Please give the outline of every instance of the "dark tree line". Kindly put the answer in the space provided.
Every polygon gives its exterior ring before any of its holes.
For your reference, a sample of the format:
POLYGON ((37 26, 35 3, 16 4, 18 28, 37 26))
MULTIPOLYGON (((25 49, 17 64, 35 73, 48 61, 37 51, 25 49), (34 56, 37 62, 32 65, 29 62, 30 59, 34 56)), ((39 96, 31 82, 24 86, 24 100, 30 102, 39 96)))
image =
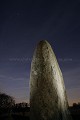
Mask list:
POLYGON ((7 120, 16 120, 20 119, 18 120, 27 119, 25 120, 29 119, 29 115, 28 114, 30 110, 30 107, 28 107, 28 104, 23 102, 24 103, 19 103, 15 104, 15 102, 14 98, 4 93, 0 93, 0 120, 2 119, 7 120))

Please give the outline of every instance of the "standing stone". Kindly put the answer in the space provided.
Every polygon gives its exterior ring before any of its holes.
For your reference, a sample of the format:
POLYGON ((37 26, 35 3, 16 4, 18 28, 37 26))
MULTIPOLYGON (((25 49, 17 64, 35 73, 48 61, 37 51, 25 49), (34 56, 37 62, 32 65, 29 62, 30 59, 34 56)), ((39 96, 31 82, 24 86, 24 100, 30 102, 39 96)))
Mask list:
POLYGON ((53 51, 50 45, 47 41, 43 40, 41 41, 40 41, 34 53, 32 62, 31 66, 30 81, 30 120, 71 120, 71 118, 68 109, 68 104, 66 94, 63 78, 61 71, 58 64, 57 60, 53 51))

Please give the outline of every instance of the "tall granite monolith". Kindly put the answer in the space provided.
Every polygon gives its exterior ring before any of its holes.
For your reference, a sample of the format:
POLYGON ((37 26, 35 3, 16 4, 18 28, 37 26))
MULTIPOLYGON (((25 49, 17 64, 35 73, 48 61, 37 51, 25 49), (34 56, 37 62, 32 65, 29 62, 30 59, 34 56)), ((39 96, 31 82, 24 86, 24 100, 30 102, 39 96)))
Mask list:
POLYGON ((71 118, 68 109, 68 103, 65 88, 63 77, 59 66, 55 55, 50 45, 46 40, 41 40, 43 41, 40 41, 36 48, 34 52, 33 59, 31 65, 30 82, 30 120, 71 120, 71 118))

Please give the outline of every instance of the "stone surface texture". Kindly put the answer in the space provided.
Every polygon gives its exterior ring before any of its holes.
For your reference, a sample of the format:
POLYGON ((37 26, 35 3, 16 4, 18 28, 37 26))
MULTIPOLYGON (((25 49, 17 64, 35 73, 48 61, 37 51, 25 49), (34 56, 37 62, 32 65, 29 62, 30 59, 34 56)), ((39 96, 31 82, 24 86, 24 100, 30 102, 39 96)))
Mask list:
POLYGON ((36 48, 34 53, 33 58, 31 65, 30 82, 30 120, 71 120, 70 114, 68 110, 68 105, 67 98, 66 94, 65 87, 62 74, 60 69, 55 55, 50 45, 46 40, 41 40, 43 41, 40 41, 36 48))

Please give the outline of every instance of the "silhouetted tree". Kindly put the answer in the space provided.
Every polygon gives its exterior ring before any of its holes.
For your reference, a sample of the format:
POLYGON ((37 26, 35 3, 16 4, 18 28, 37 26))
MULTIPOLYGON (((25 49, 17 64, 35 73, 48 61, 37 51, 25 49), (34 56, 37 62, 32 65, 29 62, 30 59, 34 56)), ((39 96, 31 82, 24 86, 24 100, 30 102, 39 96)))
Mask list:
POLYGON ((14 105, 15 103, 15 99, 14 101, 13 97, 10 96, 5 94, 6 93, 0 93, 0 115, 5 114, 11 114, 12 108, 14 105))
POLYGON ((14 107, 15 101, 13 98, 13 97, 10 96, 5 94, 6 93, 0 93, 0 108, 11 108, 13 105, 14 107))

